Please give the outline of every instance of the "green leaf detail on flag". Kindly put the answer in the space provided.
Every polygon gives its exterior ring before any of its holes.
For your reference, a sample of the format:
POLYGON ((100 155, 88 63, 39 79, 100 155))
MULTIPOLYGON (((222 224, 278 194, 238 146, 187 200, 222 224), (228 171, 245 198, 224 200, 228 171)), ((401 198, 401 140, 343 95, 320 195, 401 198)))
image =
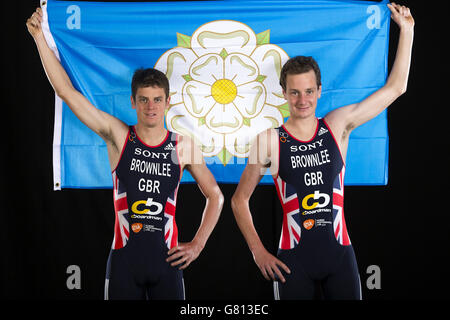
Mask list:
POLYGON ((257 41, 257 45, 262 45, 271 43, 270 42, 270 29, 267 30, 257 34, 256 37, 257 41))
POLYGON ((223 148, 219 153, 217 156, 221 162, 222 162, 225 167, 227 163, 228 163, 233 156, 233 155, 225 149, 227 148, 223 148))
POLYGON ((223 48, 221 52, 218 54, 224 59, 229 55, 225 48, 223 48))
POLYGON ((251 124, 251 119, 249 118, 243 117, 243 124, 247 126, 250 126, 251 124))
POLYGON ((188 74, 184 74, 186 75, 182 75, 183 79, 187 82, 191 81, 192 79, 192 77, 188 74))
POLYGON ((206 121, 205 117, 202 117, 198 119, 198 125, 199 127, 205 124, 206 122, 206 121))
POLYGON ((261 83, 268 77, 263 75, 262 75, 258 75, 256 79, 256 81, 261 83))
POLYGON ((277 107, 281 113, 284 119, 285 118, 290 116, 289 107, 288 103, 286 102, 287 103, 277 106, 277 107))
POLYGON ((177 46, 185 48, 191 48, 191 37, 180 33, 177 33, 177 46))

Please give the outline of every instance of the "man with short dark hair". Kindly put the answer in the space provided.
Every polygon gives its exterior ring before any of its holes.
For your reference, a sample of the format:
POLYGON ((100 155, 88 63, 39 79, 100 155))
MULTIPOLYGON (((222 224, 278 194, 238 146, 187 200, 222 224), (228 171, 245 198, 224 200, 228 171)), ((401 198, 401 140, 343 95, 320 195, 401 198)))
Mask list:
POLYGON ((47 44, 41 28, 42 11, 39 7, 27 21, 28 30, 35 40, 47 76, 55 91, 83 123, 99 135, 106 142, 109 161, 112 172, 115 215, 116 219, 113 244, 108 261, 105 288, 105 299, 184 299, 184 286, 182 272, 190 263, 198 257, 218 220, 223 203, 223 196, 213 176, 206 166, 200 150, 189 137, 181 136, 165 129, 164 124, 165 109, 169 106, 169 82, 163 73, 154 69, 138 69, 133 76, 131 104, 137 115, 137 125, 129 126, 119 119, 94 107, 83 95, 74 88, 67 74, 47 44), (196 181, 206 200, 202 221, 193 240, 187 243, 178 243, 178 234, 175 219, 175 210, 178 187, 184 169, 188 170, 196 181))
POLYGON ((355 128, 375 117, 406 91, 412 50, 414 21, 408 8, 393 3, 388 5, 392 18, 401 29, 396 57, 390 74, 384 86, 360 102, 332 110, 324 118, 318 119, 315 114, 317 103, 322 91, 319 67, 313 58, 300 56, 290 59, 281 69, 280 80, 284 96, 289 105, 290 117, 284 125, 275 129, 270 129, 258 135, 251 149, 248 162, 232 200, 232 206, 236 220, 249 246, 255 261, 265 278, 274 280, 274 291, 276 299, 313 299, 316 282, 320 282, 325 299, 361 299, 361 293, 357 264, 346 226, 343 209, 343 198, 345 162, 350 133, 355 128), (265 249, 254 227, 249 206, 250 197, 269 166, 283 210, 283 223, 277 259, 265 249))

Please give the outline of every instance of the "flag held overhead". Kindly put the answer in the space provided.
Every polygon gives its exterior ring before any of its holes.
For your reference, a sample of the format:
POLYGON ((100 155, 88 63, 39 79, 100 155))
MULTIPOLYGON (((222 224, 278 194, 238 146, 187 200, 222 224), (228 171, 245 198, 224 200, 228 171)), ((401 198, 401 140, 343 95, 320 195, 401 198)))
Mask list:
MULTIPOLYGON (((135 69, 142 67, 155 67, 166 74, 170 82, 170 106, 166 113, 166 127, 181 134, 191 136, 203 152, 207 164, 218 182, 237 183, 244 168, 252 139, 261 131, 281 125, 289 115, 289 109, 279 84, 279 71, 288 58, 298 55, 313 56, 322 70, 322 96, 318 101, 317 116, 323 116, 332 109, 362 100, 384 85, 387 75, 388 36, 390 14, 385 2, 377 3, 365 1, 227 1, 130 3, 70 2, 51 0, 41 2, 44 12, 44 30, 47 41, 57 55, 76 88, 98 108, 119 118, 128 124, 136 124, 136 115, 130 104, 131 78, 135 69)), ((55 99, 55 124, 53 156, 55 188, 113 188, 104 141, 79 121, 60 98, 55 99)), ((377 117, 352 132, 348 149, 345 180, 347 185, 382 185, 387 183, 388 144, 387 115, 385 111, 377 117)), ((268 172, 261 183, 274 183, 268 172)), ((183 176, 183 182, 194 181, 187 172, 183 176)))

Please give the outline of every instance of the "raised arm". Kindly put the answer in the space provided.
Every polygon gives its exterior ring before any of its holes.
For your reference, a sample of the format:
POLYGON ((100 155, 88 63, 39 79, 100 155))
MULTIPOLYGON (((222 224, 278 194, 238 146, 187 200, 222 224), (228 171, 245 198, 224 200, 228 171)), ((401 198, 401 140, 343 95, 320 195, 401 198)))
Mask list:
POLYGON ((180 243, 175 247, 170 249, 168 253, 170 257, 166 260, 173 266, 180 265, 179 269, 184 269, 190 265, 199 255, 203 249, 219 218, 223 206, 224 198, 222 193, 214 177, 205 164, 201 151, 189 137, 184 137, 180 136, 179 147, 180 162, 182 167, 188 170, 197 183, 200 190, 205 197, 206 201, 200 225, 192 241, 185 243, 180 243))
MULTIPOLYGON (((41 8, 37 8, 33 14, 27 21, 26 25, 36 44, 44 68, 48 78, 57 95, 67 104, 74 113, 85 125, 98 134, 107 142, 110 161, 114 160, 116 153, 118 158, 128 130, 127 125, 118 119, 96 108, 78 91, 73 86, 70 79, 61 64, 47 44, 41 26, 43 15, 41 8)), ((113 162, 110 166, 114 167, 113 162)))
POLYGON ((410 67, 413 40, 414 30, 414 20, 410 12, 409 8, 393 3, 387 5, 391 12, 391 17, 400 28, 400 33, 396 55, 392 69, 384 86, 365 99, 358 103, 336 109, 327 114, 325 119, 331 127, 341 146, 346 152, 346 144, 350 131, 375 117, 395 101, 401 95, 406 91, 410 67))
POLYGON ((282 262, 266 250, 254 226, 252 216, 249 205, 249 201, 256 187, 263 176, 266 169, 270 167, 272 174, 276 174, 278 165, 278 153, 274 150, 277 145, 276 134, 274 130, 270 129, 257 136, 251 148, 248 162, 235 192, 231 200, 231 204, 234 215, 238 225, 253 255, 255 262, 263 275, 268 280, 276 280, 275 274, 284 283, 285 279, 280 271, 279 267, 290 273, 289 268, 282 262))

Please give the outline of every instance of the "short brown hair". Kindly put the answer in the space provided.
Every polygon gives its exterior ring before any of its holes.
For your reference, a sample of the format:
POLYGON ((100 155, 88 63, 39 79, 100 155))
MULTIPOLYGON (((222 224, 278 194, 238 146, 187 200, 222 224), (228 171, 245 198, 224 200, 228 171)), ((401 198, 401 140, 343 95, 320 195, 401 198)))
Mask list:
POLYGON ((155 86, 164 89, 166 97, 166 101, 169 96, 169 82, 165 74, 157 69, 149 68, 146 69, 142 68, 138 68, 134 73, 131 84, 132 96, 135 101, 136 97, 136 93, 138 88, 152 87, 155 86))
POLYGON ((316 76, 316 81, 318 88, 321 84, 321 76, 320 69, 316 61, 310 56, 297 56, 289 59, 284 65, 280 73, 280 84, 283 90, 286 91, 286 81, 287 75, 300 74, 308 72, 313 69, 316 76))

